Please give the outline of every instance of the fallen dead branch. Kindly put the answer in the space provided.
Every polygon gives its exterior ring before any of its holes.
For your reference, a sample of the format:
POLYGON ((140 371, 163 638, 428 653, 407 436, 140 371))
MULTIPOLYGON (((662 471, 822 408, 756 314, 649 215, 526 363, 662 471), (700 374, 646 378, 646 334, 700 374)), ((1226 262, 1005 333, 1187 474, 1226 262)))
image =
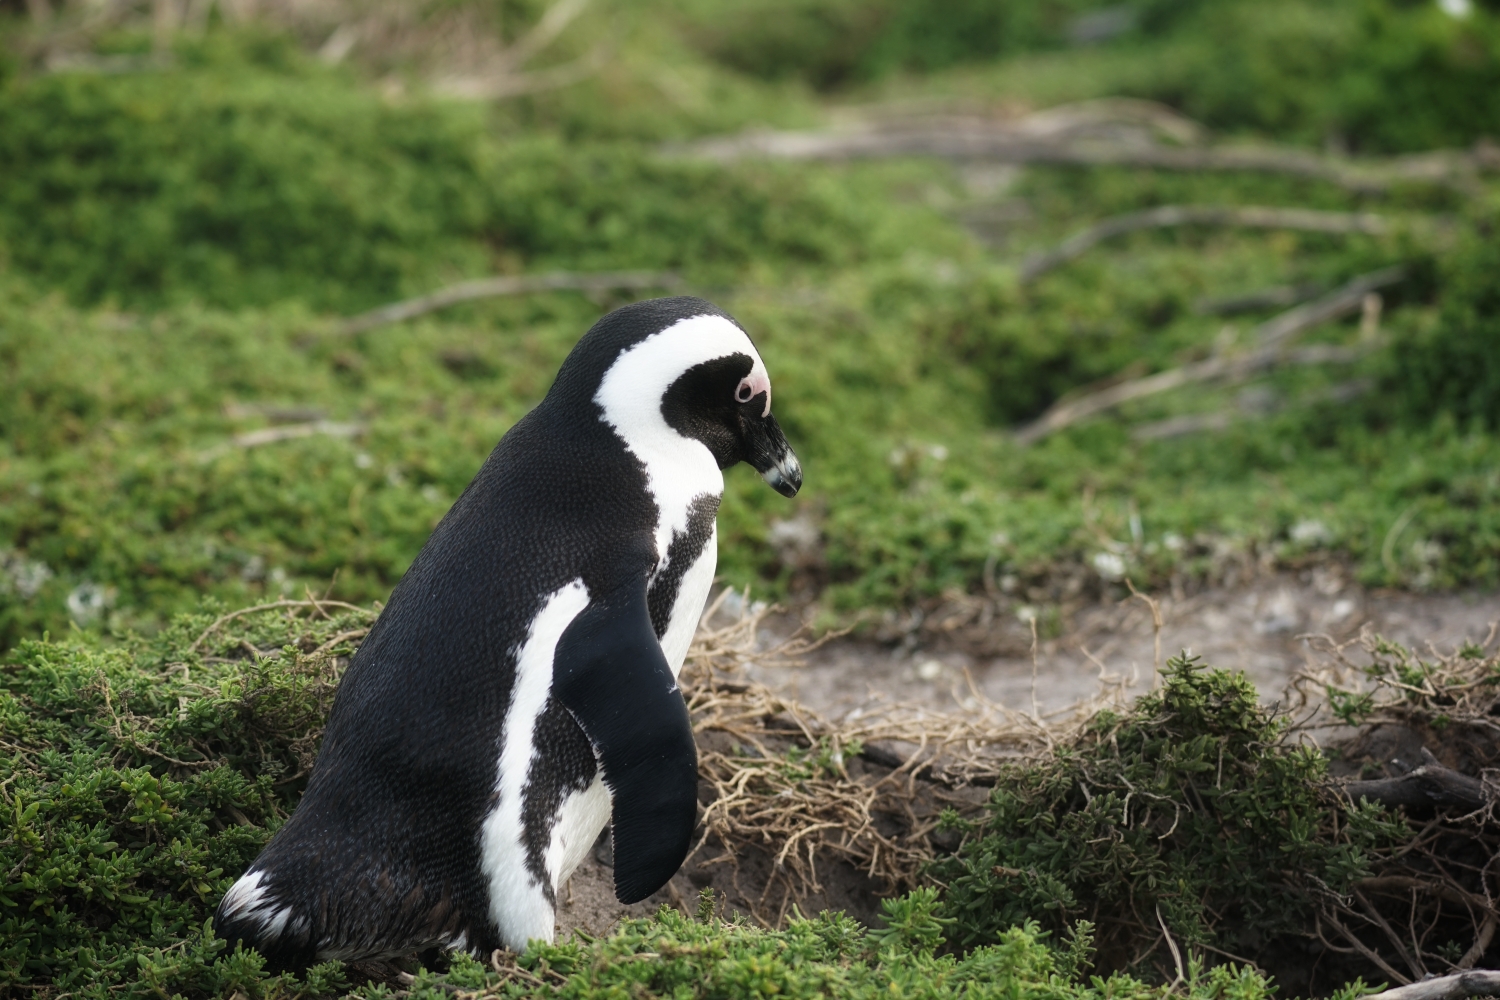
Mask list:
POLYGON ((1356 802, 1362 799, 1378 802, 1390 808, 1402 807, 1414 810, 1430 810, 1435 807, 1457 808, 1469 812, 1483 808, 1487 801, 1483 782, 1443 766, 1433 759, 1428 763, 1398 777, 1351 782, 1342 786, 1340 790, 1356 802))
POLYGON ((626 271, 589 273, 559 272, 536 275, 508 276, 462 282, 423 296, 390 304, 348 319, 332 331, 336 336, 349 336, 383 326, 400 322, 460 303, 487 298, 550 291, 598 292, 652 288, 672 289, 681 287, 682 281, 677 275, 667 272, 626 271))
MULTIPOLYGON (((1349 402, 1373 391, 1376 385, 1374 379, 1358 378, 1341 382, 1318 391, 1307 394, 1288 404, 1281 403, 1272 396, 1263 399, 1259 394, 1243 393, 1255 398, 1236 400, 1234 407, 1202 413, 1185 414, 1133 426, 1130 433, 1133 440, 1165 440, 1198 433, 1225 430, 1238 420, 1266 416, 1284 409, 1286 405, 1340 404, 1349 402)), ((1350 361, 1364 355, 1364 349, 1320 346, 1293 352, 1288 363, 1325 363, 1332 360, 1350 361)))
POLYGON ((584 12, 591 0, 559 0, 547 9, 539 21, 516 42, 495 55, 481 71, 468 75, 446 75, 434 79, 430 84, 435 92, 449 96, 473 99, 497 99, 564 87, 582 81, 602 68, 606 60, 606 49, 599 45, 580 58, 539 71, 523 72, 523 67, 533 58, 552 44, 565 29, 584 12))
POLYGON ((1237 295, 1201 298, 1193 303, 1193 312, 1205 315, 1227 315, 1270 308, 1294 306, 1314 298, 1326 290, 1326 286, 1319 283, 1311 282, 1295 285, 1275 286, 1237 295))
MULTIPOLYGON (((409 4, 369 4, 340 0, 311 4, 288 0, 159 0, 89 4, 82 17, 57 15, 46 0, 27 0, 45 67, 52 72, 138 73, 171 66, 171 41, 181 33, 202 36, 216 12, 229 23, 244 24, 255 19, 271 21, 304 36, 323 35, 316 56, 326 64, 336 65, 357 53, 385 70, 411 62, 434 70, 427 81, 431 91, 450 96, 492 100, 566 87, 592 76, 609 61, 610 43, 599 44, 579 57, 539 69, 526 67, 549 48, 585 13, 591 0, 557 0, 512 43, 502 42, 501 11, 483 12, 462 4, 436 11, 409 4), (146 57, 97 54, 91 51, 101 30, 120 27, 150 30, 153 51, 146 57)), ((386 86, 400 89, 400 76, 387 74, 386 86)))
POLYGON ((1500 996, 1500 971, 1471 970, 1413 983, 1369 995, 1366 1000, 1460 1000, 1464 998, 1486 996, 1500 996))
POLYGON ((317 422, 326 419, 326 412, 319 407, 266 403, 240 402, 231 400, 223 403, 223 412, 226 418, 233 420, 253 418, 261 418, 276 424, 303 423, 317 422))
POLYGON ((839 161, 918 156, 998 163, 1137 167, 1191 172, 1234 171, 1284 174, 1325 181, 1356 192, 1379 193, 1401 183, 1421 183, 1469 189, 1477 172, 1497 167, 1495 154, 1486 147, 1471 151, 1444 151, 1379 160, 1357 161, 1320 155, 1303 150, 1269 147, 1187 147, 1164 145, 1132 135, 1125 140, 1093 134, 1039 134, 1028 118, 1005 123, 986 119, 952 117, 929 122, 868 123, 837 130, 774 131, 766 130, 666 147, 667 154, 724 162, 760 158, 770 159, 839 161))
POLYGON ((200 453, 197 457, 200 462, 210 461, 226 453, 233 448, 252 448, 284 441, 315 436, 354 437, 362 435, 367 429, 363 423, 349 423, 324 420, 316 420, 310 422, 280 425, 235 435, 230 442, 217 445, 200 453))
POLYGON ((1296 230, 1321 233, 1381 235, 1390 228, 1383 217, 1370 213, 1351 213, 1251 206, 1169 205, 1112 217, 1078 232, 1053 249, 1027 258, 1020 270, 1020 281, 1028 282, 1078 257, 1105 240, 1139 230, 1194 225, 1296 230))
POLYGON ((1283 352, 1283 344, 1293 336, 1320 324, 1361 310, 1366 296, 1377 289, 1397 283, 1405 276, 1405 268, 1399 265, 1359 277, 1327 296, 1285 312, 1255 328, 1255 347, 1250 353, 1236 356, 1217 356, 1147 376, 1121 381, 1091 393, 1056 404, 1035 421, 1015 431, 1014 440, 1024 447, 1082 420, 1125 403, 1189 384, 1216 379, 1241 380, 1283 364, 1316 364, 1352 360, 1359 351, 1330 345, 1308 348, 1296 353, 1283 352))

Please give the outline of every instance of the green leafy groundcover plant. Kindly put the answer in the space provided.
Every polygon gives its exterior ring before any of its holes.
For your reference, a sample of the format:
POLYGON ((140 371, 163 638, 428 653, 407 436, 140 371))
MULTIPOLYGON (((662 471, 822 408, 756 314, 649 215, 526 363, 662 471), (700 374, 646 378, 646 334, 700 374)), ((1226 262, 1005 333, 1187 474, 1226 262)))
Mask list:
POLYGON ((1404 824, 1374 805, 1340 806, 1322 789, 1328 772, 1321 752, 1290 740, 1286 722, 1260 705, 1254 687, 1243 674, 1203 669, 1192 657, 1171 660, 1160 691, 1139 699, 1127 714, 1100 713, 1074 743, 1037 763, 1018 764, 1000 776, 982 824, 968 827, 969 837, 959 853, 934 865, 933 874, 948 886, 942 913, 952 922, 951 937, 964 946, 986 941, 1022 920, 1037 919, 1059 930, 1080 919, 1096 924, 1102 958, 1117 969, 1150 953, 1157 962, 1163 926, 1182 944, 1254 957, 1281 935, 1307 932, 1320 901, 1335 899, 1368 873, 1371 850, 1409 836, 1404 824))
MULTIPOLYGON (((218 899, 297 803, 344 658, 372 616, 358 607, 303 601, 229 617, 214 605, 180 617, 154 638, 125 637, 108 646, 86 636, 24 642, 0 668, 0 939, 0 985, 25 985, 30 996, 119 997, 251 997, 390 996, 390 990, 332 962, 296 975, 267 976, 256 952, 229 951, 213 936, 209 918, 218 899)), ((449 997, 455 988, 498 996, 632 997, 1159 997, 1169 992, 1123 976, 1089 979, 1090 927, 1074 922, 1061 944, 1023 916, 960 956, 943 953, 950 921, 935 889, 884 902, 884 927, 870 932, 840 913, 793 921, 781 932, 714 919, 712 900, 704 900, 696 920, 666 909, 654 919, 629 921, 611 935, 537 946, 494 965, 459 956, 445 972, 421 972, 408 987, 414 997, 449 997)), ((1195 970, 1178 994, 1258 1000, 1270 994, 1267 982, 1247 970, 1195 970)))
POLYGON ((110 647, 76 638, 24 642, 0 667, 0 813, 4 831, 0 844, 0 982, 49 984, 60 991, 102 996, 127 983, 136 992, 218 992, 254 978, 258 960, 223 956, 206 923, 218 899, 295 806, 329 707, 341 654, 349 653, 348 639, 368 622, 370 613, 348 608, 327 617, 245 616, 195 644, 217 613, 212 605, 202 614, 183 617, 150 641, 131 638, 110 647))

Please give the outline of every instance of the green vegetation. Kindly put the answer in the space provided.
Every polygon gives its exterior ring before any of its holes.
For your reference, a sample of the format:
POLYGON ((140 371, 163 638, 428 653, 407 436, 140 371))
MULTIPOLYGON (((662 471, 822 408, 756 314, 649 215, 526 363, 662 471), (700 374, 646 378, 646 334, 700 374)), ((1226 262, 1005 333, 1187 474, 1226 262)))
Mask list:
MULTIPOLYGON (((213 606, 179 618, 151 639, 26 641, 6 660, 0 704, 6 751, 0 763, 5 829, 0 862, 11 875, 0 889, 0 984, 43 984, 85 998, 167 996, 321 997, 360 986, 356 974, 332 962, 296 976, 266 976, 255 953, 226 953, 207 923, 214 904, 292 809, 303 786, 342 665, 371 614, 356 608, 300 604, 229 617, 213 606)), ((962 875, 946 899, 929 887, 884 903, 884 927, 868 931, 841 914, 795 920, 776 933, 718 921, 709 898, 695 921, 668 909, 652 920, 630 921, 607 937, 535 945, 501 973, 460 955, 446 973, 421 972, 411 995, 441 997, 444 985, 505 996, 837 996, 1008 997, 1018 994, 1063 998, 1162 997, 1168 992, 1119 974, 1091 979, 1089 968, 1118 969, 1119 962, 1094 957, 1093 932, 1077 905, 1016 895, 1009 884, 976 915, 979 881, 962 875), (1050 937, 1019 903, 1040 903, 1031 912, 1067 929, 1050 937)), ((1203 797, 1215 789, 1204 764, 1222 743, 1227 761, 1219 811, 1184 816, 1178 840, 1245 862, 1286 843, 1345 879, 1360 866, 1357 851, 1313 841, 1313 790, 1301 783, 1319 776, 1316 756, 1276 749, 1280 730, 1262 718, 1243 682, 1181 664, 1163 693, 1120 720, 1102 720, 1090 740, 1119 735, 1121 777, 1192 810, 1183 774, 1203 797), (1269 837, 1264 844, 1201 846, 1242 820, 1269 837)), ((1164 806, 1155 800, 1119 826, 1117 849, 1089 870, 1098 894, 1093 917, 1113 929, 1125 895, 1157 870, 1121 864, 1121 855, 1164 821, 1164 806)), ((996 793, 990 831, 948 867, 984 865, 1022 798, 1034 794, 1033 818, 1047 796, 1068 795, 1081 757, 1075 752, 1028 774, 1012 793, 996 793)), ((1260 1000, 1268 985, 1249 971, 1195 966, 1175 996, 1260 1000)), ((1106 823, 1122 806, 1101 770, 1093 811, 1058 812, 1064 826, 1086 815, 1106 823)), ((1074 855, 1060 842, 1035 848, 1022 863, 1061 873, 1074 855)), ((1190 927, 1187 886, 1159 897, 1175 929, 1190 927)), ((1374 813, 1360 811, 1353 830, 1374 823, 1374 813)), ((382 997, 384 987, 366 985, 358 994, 382 997)), ((1154 851, 1170 857, 1178 843, 1154 851)))
POLYGON ((1500 85, 1500 18, 1490 5, 1477 4, 1467 17, 1451 17, 1434 4, 1393 0, 1142 0, 1108 5, 1093 0, 1025 0, 1004 4, 959 0, 745 0, 729 8, 680 0, 691 13, 692 36, 722 64, 765 79, 798 78, 821 89, 887 77, 898 71, 926 71, 1028 53, 1079 67, 1087 60, 1104 69, 1099 86, 1109 92, 1164 100, 1217 129, 1270 133, 1305 141, 1331 140, 1364 151, 1407 151, 1464 145, 1500 133, 1500 111, 1489 97, 1500 85), (1094 40, 1104 46, 1079 52, 1057 54, 1070 44, 1094 40))
POLYGON ((335 656, 350 652, 346 633, 369 621, 369 613, 342 611, 331 618, 241 617, 195 643, 217 616, 213 610, 179 619, 153 639, 106 646, 95 642, 24 641, 1 667, 0 722, 6 742, 0 772, 6 833, 0 844, 0 860, 8 874, 0 888, 0 983, 48 983, 58 990, 105 998, 122 985, 133 995, 225 995, 259 981, 260 956, 225 956, 206 924, 218 900, 295 806, 312 760, 337 677, 335 656))
POLYGON ((1081 918, 1096 926, 1100 951, 1116 969, 1150 954, 1163 926, 1183 945, 1264 959, 1287 935, 1305 934, 1319 908, 1370 874, 1373 849, 1405 840, 1411 834, 1377 805, 1340 807, 1326 791, 1327 761, 1317 749, 1288 740, 1287 723, 1261 708, 1254 687, 1243 675, 1204 670, 1188 658, 1171 660, 1160 691, 1140 698, 1125 717, 1101 712, 1074 743, 1041 762, 1012 766, 997 783, 980 826, 950 820, 970 833, 959 855, 937 862, 932 874, 948 886, 943 911, 953 922, 951 937, 968 947, 992 939, 1003 929, 1037 916, 1058 930, 1081 918))
MULTIPOLYGON (((1395 258, 1400 249, 1369 238, 1274 238, 1221 234, 1144 235, 1021 290, 950 222, 922 206, 878 201, 906 183, 953 184, 946 170, 866 166, 786 184, 662 168, 743 198, 744 211, 720 216, 663 190, 664 217, 715 222, 702 240, 749 245, 740 285, 709 293, 750 326, 777 376, 779 411, 810 472, 806 496, 790 507, 746 475, 734 474, 723 523, 723 568, 729 580, 772 588, 817 586, 837 609, 900 602, 977 584, 986 560, 1046 601, 1054 582, 1116 547, 1138 583, 1181 571, 1213 577, 1233 560, 1339 554, 1356 562, 1368 583, 1491 584, 1497 577, 1496 441, 1462 423, 1358 418, 1306 400, 1359 371, 1288 370, 1264 383, 1284 410, 1213 435, 1135 442, 1121 421, 1090 423, 1021 451, 995 429, 1033 415, 1063 392, 1134 364, 1158 369, 1207 349, 1223 325, 1190 312, 1195 296, 1290 280, 1344 277, 1395 258), (770 522, 799 512, 819 525, 826 545, 811 567, 798 566, 765 543, 770 522), (1416 504, 1398 548, 1383 545, 1392 523, 1416 504), (897 256, 892 233, 904 233, 922 247, 897 256), (816 261, 797 266, 787 247, 801 245, 816 261)), ((313 585, 357 601, 383 596, 505 428, 539 398, 567 349, 598 312, 587 300, 562 294, 482 305, 347 340, 317 335, 324 322, 297 301, 237 312, 188 304, 132 313, 38 296, 38 277, 0 279, 0 536, 8 541, 0 598, 3 642, 77 622, 148 627, 210 590, 233 602, 313 585), (230 446, 230 436, 265 425, 255 408, 306 408, 367 429, 357 440, 318 436, 247 449, 230 446), (109 604, 79 614, 79 599, 97 591, 109 604)), ((1034 204, 1087 203, 1098 216, 1163 201, 1205 200, 1243 184, 1258 202, 1288 197, 1285 184, 1187 181, 1093 172, 1026 182, 1034 204)), ((1144 422, 1219 402, 1207 388, 1142 402, 1125 413, 1144 422)), ((1419 300, 1386 319, 1396 333, 1443 328, 1419 300)), ((592 267, 675 261, 600 251, 579 252, 592 267)), ((548 215, 622 191, 613 173, 548 215)), ((375 295, 329 278, 320 282, 327 297, 368 305, 375 295)), ((540 155, 534 183, 557 185, 556 159, 540 155)))
POLYGON ((1405 416, 1417 423, 1446 415, 1462 425, 1491 430, 1500 429, 1500 319, 1500 241, 1495 236, 1496 217, 1481 217, 1460 248, 1446 259, 1442 281, 1445 290, 1441 313, 1403 335, 1392 348, 1385 380, 1390 395, 1405 405, 1405 416))

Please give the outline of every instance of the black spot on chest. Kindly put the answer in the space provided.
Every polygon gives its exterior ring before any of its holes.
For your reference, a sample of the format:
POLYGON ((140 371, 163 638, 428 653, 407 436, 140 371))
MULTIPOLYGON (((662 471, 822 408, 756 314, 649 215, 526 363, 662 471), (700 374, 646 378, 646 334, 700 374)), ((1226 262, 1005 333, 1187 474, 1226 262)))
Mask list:
POLYGON ((671 615, 679 594, 683 577, 703 552, 712 537, 720 496, 702 493, 689 504, 687 528, 686 532, 675 532, 668 549, 665 568, 652 581, 648 593, 648 606, 652 625, 658 639, 663 637, 670 623, 671 615))

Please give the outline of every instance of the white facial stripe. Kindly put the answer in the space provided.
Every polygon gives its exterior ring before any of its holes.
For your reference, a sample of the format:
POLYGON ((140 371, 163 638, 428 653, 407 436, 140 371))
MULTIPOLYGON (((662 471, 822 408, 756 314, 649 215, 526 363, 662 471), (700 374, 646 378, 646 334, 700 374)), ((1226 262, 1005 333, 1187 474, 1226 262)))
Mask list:
POLYGON ((519 952, 533 937, 551 941, 554 935, 554 910, 541 886, 526 866, 522 796, 534 756, 533 735, 536 721, 545 707, 553 677, 554 651, 565 629, 588 604, 590 595, 581 580, 575 580, 548 596, 516 658, 515 678, 504 724, 501 755, 498 764, 498 803, 483 823, 481 868, 489 887, 491 916, 507 946, 519 952))
POLYGON ((769 406, 769 375, 753 344, 740 328, 721 316, 705 315, 681 320, 622 353, 606 373, 595 397, 605 420, 647 469, 648 485, 660 513, 655 537, 659 559, 665 557, 674 532, 686 532, 691 501, 704 494, 719 496, 723 491, 723 476, 706 444, 683 436, 667 424, 660 410, 665 391, 687 370, 708 360, 743 353, 754 361, 749 377, 765 384, 769 406))
POLYGON ((767 375, 753 371, 744 378, 737 389, 736 397, 739 402, 747 402, 764 391, 766 400, 763 410, 762 417, 769 416, 771 408, 771 385, 767 375))

